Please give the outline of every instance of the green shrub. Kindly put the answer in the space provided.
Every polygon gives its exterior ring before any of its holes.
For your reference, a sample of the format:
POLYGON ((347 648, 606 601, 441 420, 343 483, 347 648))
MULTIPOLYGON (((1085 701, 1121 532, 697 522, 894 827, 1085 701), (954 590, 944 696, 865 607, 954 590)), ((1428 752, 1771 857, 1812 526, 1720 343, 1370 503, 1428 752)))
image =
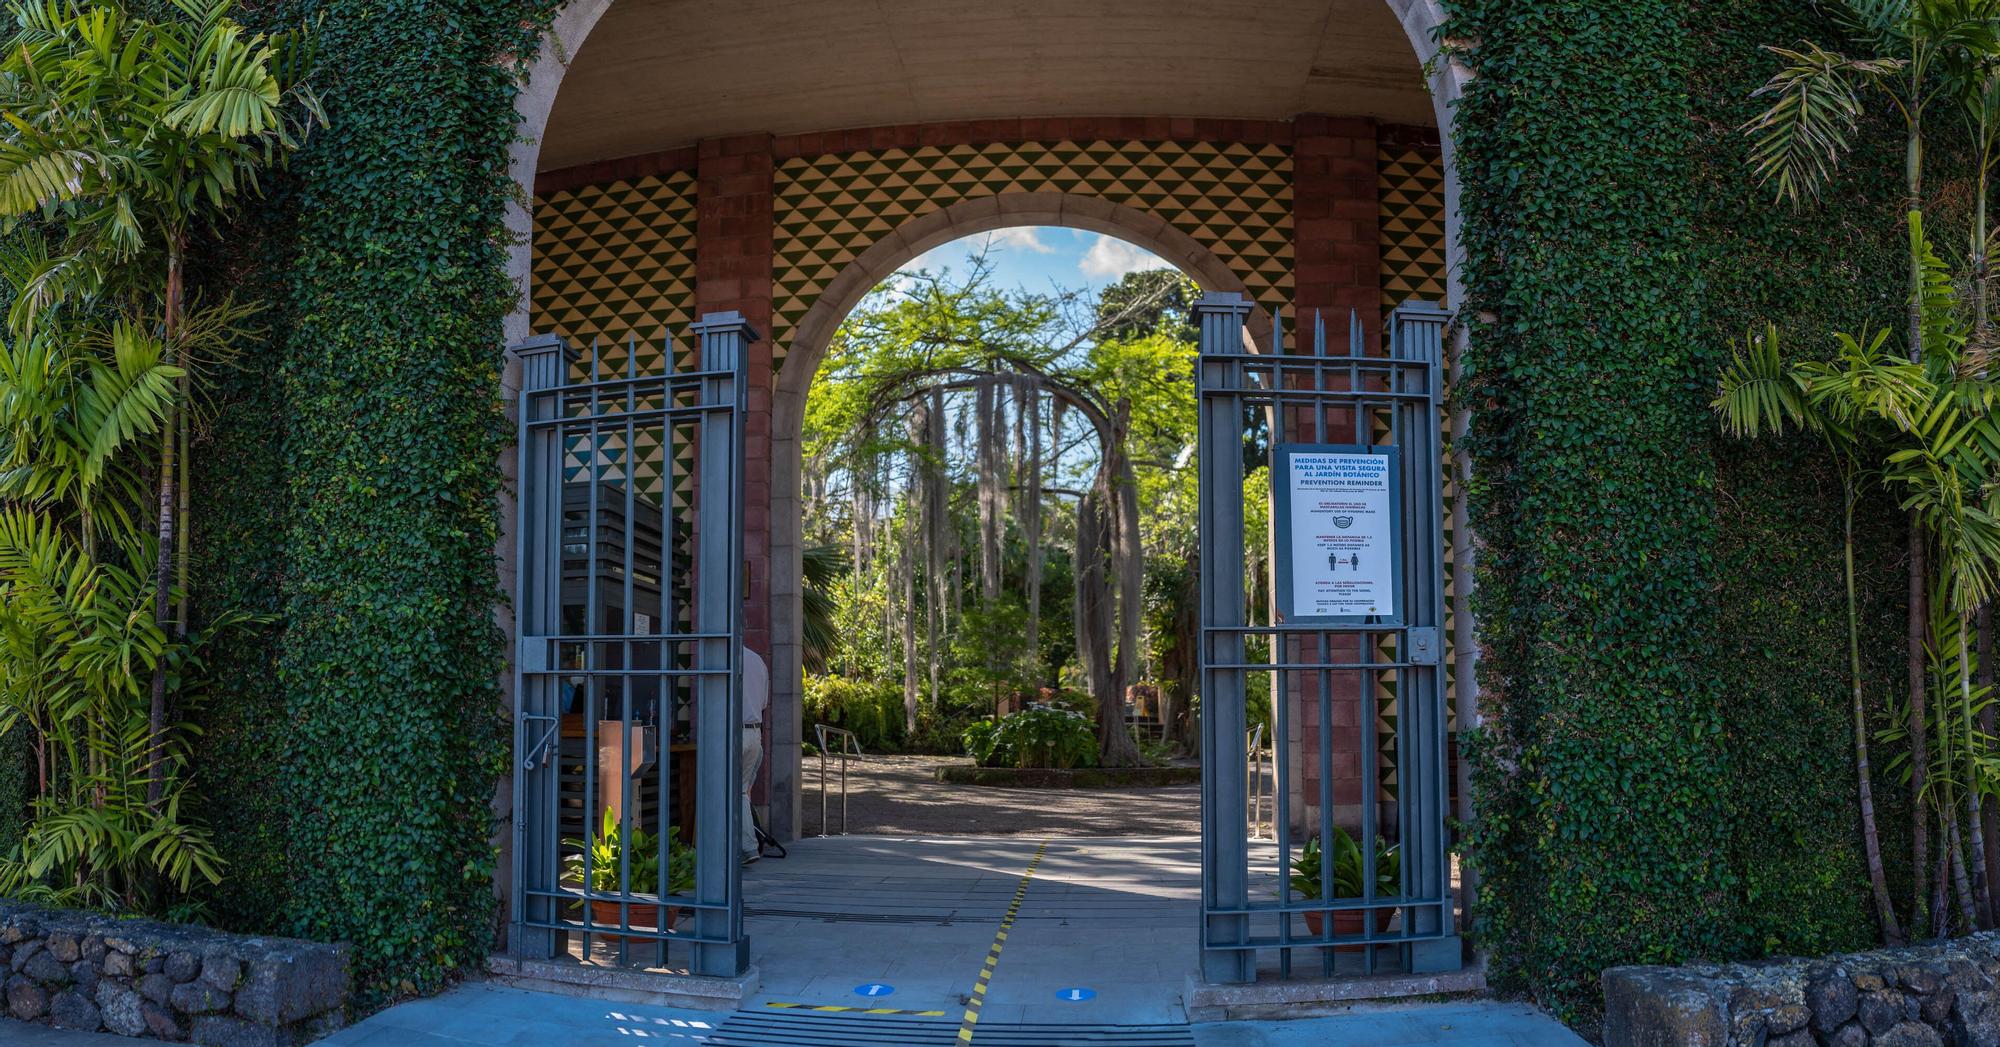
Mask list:
POLYGON ((998 724, 990 719, 974 721, 964 729, 961 736, 965 751, 979 766, 995 766, 993 759, 994 751, 997 744, 998 724))
POLYGON ((961 736, 966 752, 983 766, 1064 769, 1096 766, 1098 746, 1094 722, 1089 717, 1064 709, 1039 705, 1008 715, 996 725, 989 720, 968 725, 961 736))
POLYGON ((988 713, 976 710, 939 711, 928 705, 921 705, 918 710, 917 729, 907 740, 904 748, 905 752, 939 755, 953 754, 961 751, 963 733, 971 724, 991 721, 988 713))
POLYGON ((901 687, 887 682, 852 679, 834 675, 821 676, 807 675, 802 700, 807 723, 839 727, 852 732, 863 749, 870 752, 897 751, 905 742, 905 716, 901 687))

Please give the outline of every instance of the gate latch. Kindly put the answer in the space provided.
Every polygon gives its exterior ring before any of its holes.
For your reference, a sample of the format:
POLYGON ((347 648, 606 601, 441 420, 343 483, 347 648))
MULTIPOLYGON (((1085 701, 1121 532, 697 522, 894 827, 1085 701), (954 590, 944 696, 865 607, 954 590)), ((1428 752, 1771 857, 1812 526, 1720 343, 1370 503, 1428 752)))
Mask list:
POLYGON ((1440 657, 1440 631, 1435 627, 1417 627, 1408 630, 1407 635, 1410 648, 1407 661, 1414 665, 1438 665, 1440 657))

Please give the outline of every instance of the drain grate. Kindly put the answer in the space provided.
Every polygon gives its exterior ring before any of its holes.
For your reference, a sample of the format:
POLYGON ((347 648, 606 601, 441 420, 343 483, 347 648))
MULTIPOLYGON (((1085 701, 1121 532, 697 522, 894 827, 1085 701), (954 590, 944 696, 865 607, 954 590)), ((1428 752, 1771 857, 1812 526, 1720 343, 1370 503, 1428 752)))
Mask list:
MULTIPOLYGON (((726 1020, 707 1041, 708 1047, 959 1047, 959 1021, 905 1019, 881 1016, 738 1012, 726 1020)), ((977 1026, 971 1047, 1196 1047, 1186 1025, 1119 1026, 1052 1024, 1005 1025, 984 1021, 977 1026)))
POLYGON ((957 911, 921 914, 903 913, 865 913, 749 907, 744 908, 745 916, 778 919, 812 920, 833 923, 857 923, 944 926, 973 923, 997 924, 1003 917, 997 914, 988 916, 962 914, 957 911))

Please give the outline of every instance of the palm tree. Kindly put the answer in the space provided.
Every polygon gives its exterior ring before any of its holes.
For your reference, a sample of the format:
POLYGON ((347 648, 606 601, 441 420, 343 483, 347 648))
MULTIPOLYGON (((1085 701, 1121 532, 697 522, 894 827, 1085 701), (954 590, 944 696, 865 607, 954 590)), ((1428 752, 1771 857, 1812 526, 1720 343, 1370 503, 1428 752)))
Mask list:
MULTIPOLYGON (((185 702, 202 637, 177 644, 149 613, 151 547, 141 510, 150 496, 134 457, 164 431, 183 372, 163 363, 162 341, 126 323, 94 336, 53 309, 33 336, 0 342, 0 732, 25 730, 36 769, 34 817, 15 852, 0 855, 0 894, 156 913, 163 883, 185 892, 196 878, 217 883, 221 868, 209 832, 180 815, 186 731, 151 728, 146 687, 156 667, 175 675, 185 702)), ((0 264, 0 284, 15 285, 19 271, 0 264)), ((216 624, 226 628, 239 619, 227 614, 216 624)))
POLYGON ((1853 718, 1857 792, 1865 857, 1874 903, 1885 942, 1899 943, 1903 937, 1887 888, 1872 793, 1868 727, 1865 707, 1854 552, 1854 515, 1866 466, 1882 439, 1884 428, 1901 429, 1912 425, 1933 391, 1923 368, 1884 351, 1888 330, 1861 336, 1837 335, 1838 351, 1833 361, 1786 364, 1782 358, 1778 328, 1768 324, 1762 337, 1747 337, 1724 372, 1714 405, 1730 435, 1754 439, 1764 434, 1781 435, 1790 428, 1819 436, 1831 454, 1841 479, 1851 713, 1853 718))
MULTIPOLYGON (((193 320, 185 279, 189 243, 198 229, 224 218, 243 195, 257 192, 259 172, 282 162, 323 114, 302 78, 307 56, 300 35, 251 33, 231 17, 231 0, 173 0, 177 17, 154 22, 128 16, 116 7, 41 0, 11 6, 18 27, 0 64, 0 206, 0 218, 38 215, 61 232, 61 242, 22 290, 14 317, 21 332, 30 333, 40 310, 65 296, 112 290, 146 303, 133 323, 158 333, 165 367, 178 367, 193 320)), ((185 593, 183 515, 190 380, 184 368, 158 439, 153 615, 162 629, 177 637, 186 635, 185 606, 175 607, 176 581, 185 593)), ((152 676, 148 725, 156 744, 166 725, 167 678, 163 665, 152 676)), ((147 800, 160 804, 163 782, 155 775, 147 800)))
POLYGON ((809 672, 824 672, 830 655, 839 643, 839 631, 835 618, 838 608, 834 587, 839 578, 850 570, 847 555, 838 544, 824 543, 806 548, 802 554, 802 606, 801 629, 802 662, 809 672))
MULTIPOLYGON (((1753 96, 1774 98, 1770 106, 1743 127, 1753 140, 1751 163, 1756 172, 1792 201, 1821 192, 1848 151, 1862 111, 1864 92, 1885 98, 1903 122, 1904 134, 1906 212, 1916 216, 1922 205, 1925 118, 1931 105, 1942 97, 1964 98, 1987 59, 2000 49, 2000 0, 1844 0, 1829 4, 1855 41, 1874 50, 1873 57, 1852 57, 1809 42, 1795 48, 1767 47, 1786 64, 1753 96)), ((1920 806, 1925 789, 1926 634, 1928 627, 1927 543, 1913 514, 1907 539, 1909 604, 1906 625, 1913 805, 1920 806)), ((1907 352, 1912 361, 1921 358, 1923 342, 1918 302, 1923 282, 1922 262, 1912 251, 1908 266, 1907 352)), ((1920 923, 1925 904, 1924 871, 1928 864, 1927 828, 1919 817, 1912 831, 1916 918, 1920 923)))
POLYGON ((1967 924, 1992 925, 1978 788, 1982 742, 1973 724, 1972 672, 1975 659, 1968 637, 1971 617, 1996 593, 1996 567, 2000 567, 2000 489, 1993 480, 2000 468, 2000 423, 1991 412, 2000 395, 1985 376, 1983 353, 1972 350, 1951 275, 1924 237, 1921 216, 1910 215, 1911 254, 1919 259, 1924 289, 1919 297, 1926 371, 1935 392, 1923 415, 1907 431, 1908 441, 1886 459, 1884 480, 1903 494, 1903 505, 1935 540, 1940 571, 1939 590, 1955 623, 1952 664, 1960 701, 1954 732, 1939 731, 1940 744, 1951 744, 1953 733, 1963 740, 1963 781, 1945 775, 1943 810, 1954 872, 1972 871, 1971 882, 1957 884, 1967 924), (1963 785, 1970 855, 1961 853, 1957 820, 1952 812, 1958 787, 1963 785))

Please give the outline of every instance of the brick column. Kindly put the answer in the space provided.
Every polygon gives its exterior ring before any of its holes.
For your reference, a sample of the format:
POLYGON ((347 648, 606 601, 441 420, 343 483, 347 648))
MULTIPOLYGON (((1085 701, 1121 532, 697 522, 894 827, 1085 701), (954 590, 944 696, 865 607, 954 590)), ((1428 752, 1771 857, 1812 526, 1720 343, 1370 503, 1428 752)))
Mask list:
POLYGON ((773 252, 773 157, 768 133, 707 140, 699 144, 697 163, 696 315, 732 309, 743 314, 761 338, 749 348, 744 486, 745 490, 745 555, 748 565, 745 618, 746 644, 768 658, 770 650, 769 580, 770 432, 773 367, 771 336, 773 252))
MULTIPOLYGON (((1309 338, 1316 311, 1325 318, 1329 352, 1344 352, 1350 315, 1359 317, 1369 352, 1381 351, 1379 218, 1376 125, 1371 119, 1307 114, 1294 118, 1293 197, 1296 334, 1309 338)), ((1359 673, 1335 673, 1330 680, 1331 797, 1335 822, 1352 830, 1360 826, 1364 785, 1361 779, 1362 724, 1373 715, 1373 695, 1364 694, 1359 673)), ((1292 808, 1296 828, 1316 832, 1322 797, 1320 679, 1309 673, 1294 673, 1289 690, 1292 714, 1286 741, 1291 755, 1292 808)), ((1353 663, 1360 658, 1359 644, 1335 642, 1326 653, 1327 661, 1353 663)), ((1312 440, 1310 414, 1286 422, 1294 440, 1312 440)), ((1316 646, 1294 647, 1287 660, 1304 664, 1321 660, 1316 646)), ((1352 417, 1329 415, 1330 431, 1351 427, 1352 417)), ((1298 341, 1291 350, 1309 353, 1310 341, 1298 341)), ((1348 442, 1345 431, 1331 441, 1348 442)))
MULTIPOLYGON (((696 316, 729 309, 742 313, 760 338, 748 347, 744 463, 745 644, 771 660, 770 574, 771 418, 774 371, 771 321, 772 317, 774 164, 771 135, 757 134, 702 141, 697 149, 696 316)), ((766 751, 752 799, 766 803, 771 770, 769 716, 767 708, 766 751)))
POLYGON ((1294 119, 1294 198, 1295 299, 1302 330, 1314 309, 1326 310, 1329 327, 1344 331, 1350 309, 1359 311, 1372 350, 1379 348, 1381 315, 1379 219, 1376 123, 1371 119, 1307 114, 1294 119))

